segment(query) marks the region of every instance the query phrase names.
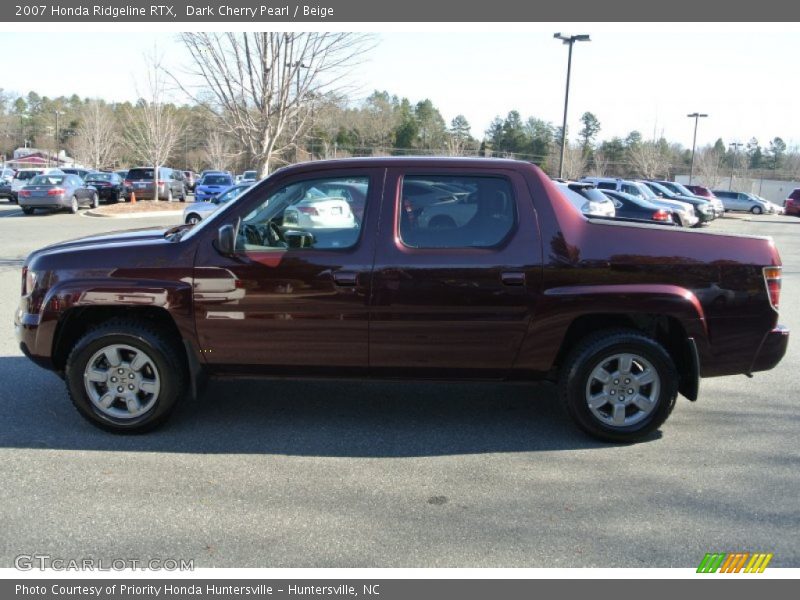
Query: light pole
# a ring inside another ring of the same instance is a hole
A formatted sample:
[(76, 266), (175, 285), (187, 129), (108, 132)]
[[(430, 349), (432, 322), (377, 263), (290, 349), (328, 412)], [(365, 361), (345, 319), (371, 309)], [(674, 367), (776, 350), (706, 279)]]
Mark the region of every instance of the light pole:
[(554, 34), (554, 38), (561, 40), (565, 44), (569, 46), (565, 97), (562, 129), (561, 152), (559, 166), (559, 178), (563, 178), (563, 167), (566, 145), (566, 130), (568, 106), (570, 81), (572, 52), (574, 43), (578, 41), (591, 41), (589, 35), (585, 34), (568, 36), (563, 35), (559, 32)]
[(738, 148), (739, 148), (745, 145), (739, 142), (733, 142), (728, 145), (733, 149), (733, 155), (732, 159), (731, 172), (729, 183), (729, 190), (731, 192), (734, 173), (734, 171), (738, 157)]
[[(295, 117), (295, 137), (296, 139), (299, 135), (299, 130), (300, 126), (299, 121), (300, 97), (300, 69), (307, 69), (311, 67), (305, 64), (301, 61), (296, 61), (292, 62), (286, 62), (286, 67), (295, 68), (296, 80), (296, 93), (297, 111)], [(298, 161), (299, 148), (298, 147), (298, 140), (295, 139), (295, 163)]]
[(695, 119), (694, 132), (691, 159), (690, 174), (689, 185), (692, 185), (694, 163), (696, 143), (696, 138), (698, 123), (699, 118), (708, 117), (708, 114), (703, 114), (695, 112), (686, 116)]
[(59, 148), (59, 115), (63, 113), (60, 112), (62, 111), (54, 110), (55, 120), (55, 141), (56, 163), (56, 167), (60, 167)]

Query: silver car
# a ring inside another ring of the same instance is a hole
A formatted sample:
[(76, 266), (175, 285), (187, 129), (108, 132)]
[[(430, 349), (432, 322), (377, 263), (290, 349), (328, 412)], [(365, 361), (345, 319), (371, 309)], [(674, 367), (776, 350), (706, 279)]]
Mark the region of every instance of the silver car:
[(745, 211), (754, 214), (762, 214), (770, 212), (770, 206), (768, 201), (758, 199), (755, 195), (748, 193), (723, 190), (712, 190), (712, 193), (722, 201), (726, 211)]
[(214, 212), (224, 204), (236, 198), (252, 186), (254, 182), (250, 182), (237, 184), (218, 196), (208, 201), (198, 201), (191, 204), (184, 209), (183, 219), (186, 224), (196, 224)]
[(96, 208), (100, 205), (98, 192), (94, 187), (86, 185), (82, 178), (77, 175), (60, 173), (38, 175), (31, 179), (27, 185), (21, 188), (18, 194), (18, 202), (25, 215), (31, 215), (36, 208), (44, 208), (52, 210), (67, 210), (74, 214), (78, 212), (80, 205)]

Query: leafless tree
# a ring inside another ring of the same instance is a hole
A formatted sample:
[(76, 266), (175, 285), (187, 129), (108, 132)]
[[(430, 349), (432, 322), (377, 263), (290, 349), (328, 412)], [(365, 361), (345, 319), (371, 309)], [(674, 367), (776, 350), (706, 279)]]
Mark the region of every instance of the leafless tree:
[(174, 107), (166, 102), (166, 91), (165, 74), (161, 66), (160, 57), (155, 53), (146, 57), (147, 67), (147, 88), (144, 95), (129, 112), (125, 132), (125, 141), (130, 153), (145, 165), (152, 165), (154, 169), (153, 185), (154, 189), (154, 199), (158, 200), (158, 169), (165, 164), (179, 140), (180, 134), (180, 124)]
[(232, 156), (229, 141), (224, 134), (217, 130), (213, 130), (206, 136), (205, 153), (206, 160), (212, 169), (223, 170), (227, 169), (231, 161)]
[(695, 160), (695, 165), (698, 175), (698, 179), (706, 186), (712, 188), (718, 188), (722, 182), (723, 178), (723, 155), (711, 147), (707, 147), (696, 153)]
[(594, 152), (591, 169), (589, 171), (589, 176), (600, 177), (604, 177), (609, 173), (610, 161), (608, 157), (601, 151)]
[(182, 34), (181, 38), (190, 54), (193, 64), (189, 72), (189, 82), (175, 79), (182, 89), (201, 102), (200, 91), (208, 91), (214, 100), (205, 103), (220, 119), (227, 131), (237, 139), (243, 148), (258, 164), (259, 176), (266, 176), (278, 155), (290, 147), (296, 147), (308, 125), (313, 108), (312, 100), (340, 88), (349, 69), (357, 63), (371, 43), (371, 38), (365, 34), (334, 32), (264, 32), (224, 33), (190, 32)]
[(662, 145), (655, 141), (644, 141), (631, 146), (628, 150), (628, 158), (634, 171), (640, 176), (644, 178), (653, 178), (666, 175), (671, 165), (669, 155), (662, 146)]
[(73, 146), (73, 150), (78, 161), (95, 169), (111, 166), (117, 156), (118, 142), (117, 128), (112, 110), (105, 104), (97, 100), (92, 100), (82, 106), (79, 113), (80, 124), (77, 128)]
[[(585, 174), (587, 167), (587, 159), (580, 144), (571, 144), (567, 141), (563, 164), (563, 178), (568, 179), (577, 179)], [(549, 155), (547, 165), (547, 172), (553, 174), (557, 175), (560, 158), (560, 144), (555, 144), (553, 152)]]

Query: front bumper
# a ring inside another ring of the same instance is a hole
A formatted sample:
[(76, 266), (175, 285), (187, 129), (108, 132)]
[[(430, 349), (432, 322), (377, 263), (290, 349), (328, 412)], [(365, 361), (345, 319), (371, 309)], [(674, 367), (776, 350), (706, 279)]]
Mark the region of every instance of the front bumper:
[(779, 325), (765, 335), (751, 365), (750, 373), (755, 372), (769, 370), (775, 367), (781, 360), (785, 354), (788, 344), (790, 330), (786, 327)]

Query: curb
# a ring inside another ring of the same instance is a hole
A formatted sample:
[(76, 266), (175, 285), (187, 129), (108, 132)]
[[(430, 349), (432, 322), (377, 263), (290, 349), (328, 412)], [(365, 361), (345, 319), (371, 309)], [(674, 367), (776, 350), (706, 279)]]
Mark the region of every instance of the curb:
[(81, 213), (81, 216), (97, 218), (128, 219), (143, 218), (163, 216), (179, 216), (183, 214), (183, 210), (175, 211), (160, 211), (146, 212), (131, 214), (99, 214), (91, 210)]

